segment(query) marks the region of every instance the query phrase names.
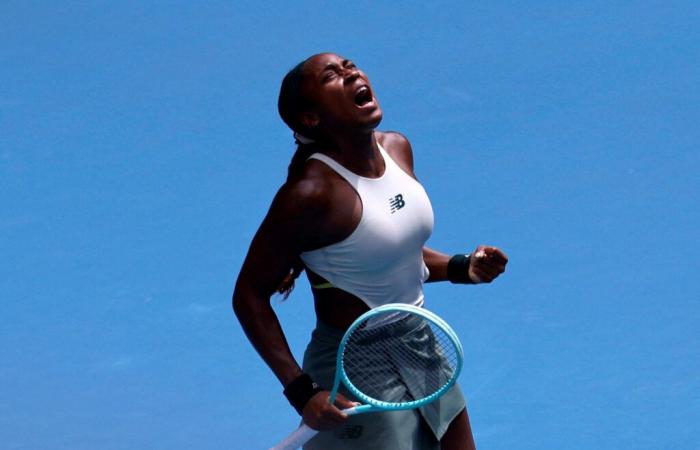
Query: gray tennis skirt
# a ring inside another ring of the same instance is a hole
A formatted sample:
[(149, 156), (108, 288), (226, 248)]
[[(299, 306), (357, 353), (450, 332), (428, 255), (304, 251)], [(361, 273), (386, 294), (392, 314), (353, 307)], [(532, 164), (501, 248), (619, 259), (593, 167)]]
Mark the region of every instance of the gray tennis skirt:
[[(417, 409), (400, 411), (373, 412), (351, 416), (343, 426), (329, 431), (321, 432), (304, 446), (304, 450), (388, 450), (392, 449), (411, 450), (440, 450), (439, 442), (451, 422), (465, 407), (465, 401), (459, 386), (456, 384), (436, 401)], [(337, 349), (344, 334), (343, 330), (332, 327), (319, 321), (316, 326), (304, 355), (303, 370), (307, 373), (323, 388), (330, 390), (334, 381)], [(355, 400), (341, 384), (340, 392), (348, 398)], [(393, 380), (386, 380), (389, 385)]]

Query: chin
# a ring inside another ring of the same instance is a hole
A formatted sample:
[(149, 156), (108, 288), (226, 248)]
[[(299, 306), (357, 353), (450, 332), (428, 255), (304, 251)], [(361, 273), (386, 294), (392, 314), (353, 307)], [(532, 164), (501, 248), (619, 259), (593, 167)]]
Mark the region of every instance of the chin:
[(372, 113), (368, 119), (368, 125), (373, 129), (378, 127), (381, 122), (383, 118), (383, 113), (380, 107), (378, 105), (376, 109), (376, 110), (372, 112)]

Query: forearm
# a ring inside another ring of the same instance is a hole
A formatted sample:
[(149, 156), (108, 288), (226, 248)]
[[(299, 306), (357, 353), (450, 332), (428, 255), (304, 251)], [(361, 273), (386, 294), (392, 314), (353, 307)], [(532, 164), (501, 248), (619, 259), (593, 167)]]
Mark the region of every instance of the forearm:
[(428, 247), (423, 247), (423, 259), (430, 273), (429, 278), (425, 281), (428, 282), (447, 281), (447, 267), (450, 257), (449, 255), (439, 252)]
[(463, 284), (489, 283), (505, 271), (508, 258), (499, 248), (480, 245), (470, 255), (460, 254), (450, 256), (423, 246), (423, 259), (430, 272), (427, 282), (444, 281), (449, 280), (454, 283)]
[(233, 309), (245, 333), (256, 350), (278, 378), (281, 383), (285, 387), (302, 373), (301, 369), (292, 354), (277, 317), (269, 302), (269, 300), (237, 288), (233, 296)]

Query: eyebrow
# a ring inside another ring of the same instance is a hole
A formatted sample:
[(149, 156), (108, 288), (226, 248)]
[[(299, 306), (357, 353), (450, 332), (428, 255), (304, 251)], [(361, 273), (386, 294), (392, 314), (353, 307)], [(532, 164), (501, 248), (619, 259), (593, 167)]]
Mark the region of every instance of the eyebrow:
[[(324, 67), (321, 72), (322, 73), (323, 73), (328, 70), (337, 67), (339, 67), (337, 63), (335, 62), (328, 62)], [(343, 67), (353, 62), (348, 59), (343, 59), (340, 65), (341, 66)]]

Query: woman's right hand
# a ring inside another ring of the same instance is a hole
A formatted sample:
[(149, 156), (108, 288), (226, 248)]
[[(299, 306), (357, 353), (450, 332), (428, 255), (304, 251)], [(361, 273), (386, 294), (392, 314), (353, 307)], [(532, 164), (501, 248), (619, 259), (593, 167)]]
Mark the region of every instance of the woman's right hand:
[(313, 396), (306, 404), (303, 409), (302, 419), (304, 423), (313, 429), (318, 430), (328, 430), (340, 426), (348, 419), (348, 415), (340, 410), (353, 407), (360, 404), (349, 400), (337, 392), (335, 400), (335, 405), (329, 403), (330, 391), (320, 391)]

